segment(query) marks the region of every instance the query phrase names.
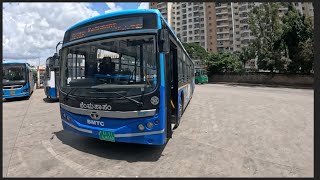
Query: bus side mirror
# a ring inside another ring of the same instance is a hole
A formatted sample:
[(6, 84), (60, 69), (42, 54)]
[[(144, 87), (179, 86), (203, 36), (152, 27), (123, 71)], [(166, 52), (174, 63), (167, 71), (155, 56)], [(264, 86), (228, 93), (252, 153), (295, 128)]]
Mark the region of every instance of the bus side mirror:
[(165, 54), (169, 53), (169, 33), (167, 29), (161, 29), (159, 35), (159, 52), (165, 53)]

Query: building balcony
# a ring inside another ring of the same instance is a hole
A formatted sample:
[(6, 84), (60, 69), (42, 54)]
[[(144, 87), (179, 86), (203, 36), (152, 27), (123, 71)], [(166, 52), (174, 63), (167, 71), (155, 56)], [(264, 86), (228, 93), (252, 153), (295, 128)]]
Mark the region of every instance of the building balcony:
[(224, 11), (222, 12), (218, 12), (220, 13), (216, 12), (216, 15), (219, 15), (228, 14), (228, 11)]
[(228, 21), (229, 19), (228, 18), (224, 18), (218, 19), (217, 17), (216, 21)]
[(229, 34), (229, 31), (223, 31), (221, 32), (217, 32), (217, 34)]
[(227, 8), (229, 7), (226, 5), (222, 5), (221, 6), (217, 6), (214, 8), (218, 9)]
[(217, 28), (222, 27), (228, 27), (230, 25), (228, 24), (219, 24), (221, 25), (216, 25), (216, 27), (219, 27)]
[(229, 41), (231, 39), (227, 38), (217, 38), (217, 41)]

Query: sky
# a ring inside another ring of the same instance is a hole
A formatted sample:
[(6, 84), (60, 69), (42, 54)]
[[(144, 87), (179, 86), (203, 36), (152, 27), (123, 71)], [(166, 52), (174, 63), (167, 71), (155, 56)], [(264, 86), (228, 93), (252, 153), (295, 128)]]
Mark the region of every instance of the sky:
[(113, 3), (110, 2), (106, 3), (3, 3), (3, 60), (10, 61), (20, 61), (29, 63), (36, 66), (40, 64), (44, 64), (46, 59), (54, 54), (56, 45), (58, 42), (63, 40), (65, 30), (78, 22), (94, 16), (120, 10), (135, 9), (148, 9), (148, 3)]

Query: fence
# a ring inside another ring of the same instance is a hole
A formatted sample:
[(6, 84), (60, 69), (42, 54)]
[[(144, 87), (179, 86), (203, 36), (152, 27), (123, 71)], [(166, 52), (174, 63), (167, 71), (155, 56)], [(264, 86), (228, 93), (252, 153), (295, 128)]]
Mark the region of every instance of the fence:
[(242, 74), (232, 73), (220, 73), (209, 76), (209, 82), (225, 82), (240, 83), (259, 84), (274, 85), (295, 86), (309, 87), (313, 87), (313, 82), (314, 80), (313, 75), (291, 74), (277, 74), (279, 73), (274, 74), (262, 72), (257, 72), (253, 73), (246, 73)]

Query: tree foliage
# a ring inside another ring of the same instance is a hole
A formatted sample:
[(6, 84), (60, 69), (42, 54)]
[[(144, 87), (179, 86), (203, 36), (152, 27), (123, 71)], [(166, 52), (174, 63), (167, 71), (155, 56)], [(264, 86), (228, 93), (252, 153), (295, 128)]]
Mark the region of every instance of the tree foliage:
[(293, 6), (294, 5), (289, 5), (288, 10), (282, 20), (283, 22), (283, 27), (284, 31), (283, 36), (283, 40), (288, 50), (287, 54), (291, 61), (288, 67), (288, 71), (295, 73), (309, 73), (312, 68), (313, 60), (313, 50), (312, 41), (313, 37), (312, 30), (313, 29), (312, 24), (310, 17), (306, 17), (298, 12)]
[(209, 54), (206, 59), (206, 62), (205, 60), (208, 69), (211, 74), (221, 72), (240, 72), (244, 69), (243, 68), (240, 61), (239, 62), (239, 57), (235, 54), (234, 54), (227, 52), (221, 52), (217, 54)]
[(183, 43), (184, 48), (185, 48), (189, 55), (192, 59), (197, 59), (199, 58), (200, 60), (204, 60), (208, 54), (206, 50), (197, 43)]
[(253, 41), (253, 45), (256, 51), (258, 59), (258, 68), (261, 69), (269, 70), (272, 72), (275, 70), (280, 70), (281, 72), (284, 68), (284, 62), (282, 58), (283, 53), (283, 49), (282, 36), (283, 31), (278, 13), (279, 5), (278, 3), (262, 3), (261, 5), (253, 8), (249, 14), (249, 27), (252, 33), (256, 37)]
[(251, 46), (246, 46), (245, 48), (244, 46), (240, 52), (237, 52), (239, 59), (242, 62), (243, 66), (244, 68), (246, 64), (249, 60), (256, 58), (254, 57), (256, 57), (256, 53), (254, 48)]

